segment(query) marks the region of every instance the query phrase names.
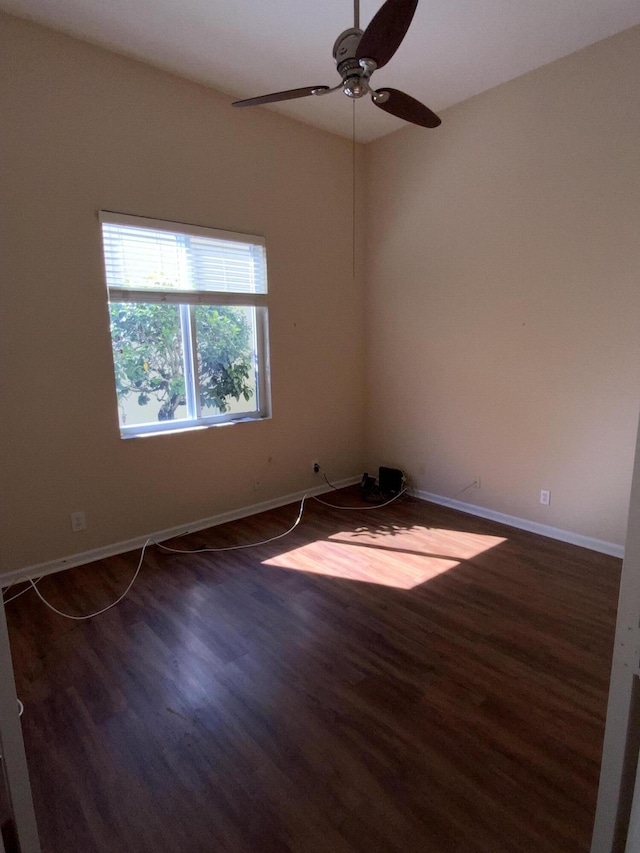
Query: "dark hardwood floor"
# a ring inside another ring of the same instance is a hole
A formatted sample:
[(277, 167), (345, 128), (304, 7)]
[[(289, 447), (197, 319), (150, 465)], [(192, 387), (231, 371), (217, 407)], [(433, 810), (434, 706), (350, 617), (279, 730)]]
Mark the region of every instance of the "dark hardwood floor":
[[(7, 607), (36, 810), (44, 853), (426, 853), (587, 853), (592, 830), (621, 561), (405, 497), (380, 510), (340, 512), (309, 501), (302, 524), (287, 538), (252, 550), (183, 557), (150, 549), (136, 585), (124, 603), (95, 620), (77, 623), (59, 618), (28, 593)], [(140, 555), (133, 553), (44, 578), (40, 589), (57, 606), (78, 614), (104, 605), (125, 587)], [(177, 547), (222, 546), (256, 540), (285, 530), (296, 516), (296, 505), (176, 540)], [(355, 491), (327, 495), (328, 500), (356, 503)]]

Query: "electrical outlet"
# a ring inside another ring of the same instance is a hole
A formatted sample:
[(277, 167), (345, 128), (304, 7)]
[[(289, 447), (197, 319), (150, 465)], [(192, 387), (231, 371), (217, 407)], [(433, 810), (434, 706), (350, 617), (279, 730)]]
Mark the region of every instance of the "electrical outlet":
[(550, 505), (550, 490), (540, 490), (540, 497), (539, 502), (543, 505)]
[(77, 511), (71, 513), (71, 525), (73, 532), (79, 532), (86, 529), (86, 515), (84, 511)]
[(426, 476), (426, 465), (422, 462), (419, 466), (419, 474), (422, 476)]
[(481, 477), (477, 474), (474, 480), (474, 488), (479, 489), (481, 488)]
[(255, 492), (261, 489), (262, 483), (260, 479), (256, 478), (255, 478), (253, 482), (253, 486)]
[(321, 469), (321, 467), (318, 461), (313, 461), (312, 464), (312, 470), (314, 474), (319, 474)]

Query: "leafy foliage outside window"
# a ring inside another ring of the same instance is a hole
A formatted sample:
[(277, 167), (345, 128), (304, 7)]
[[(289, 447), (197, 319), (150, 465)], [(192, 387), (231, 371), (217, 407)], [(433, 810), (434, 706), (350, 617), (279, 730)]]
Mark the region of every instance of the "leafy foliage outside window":
[[(118, 401), (121, 408), (126, 400), (133, 396), (141, 407), (153, 400), (160, 404), (157, 417), (159, 421), (174, 420), (178, 407), (186, 405), (186, 395), (181, 317), (181, 305), (126, 303), (110, 304), (111, 331)], [(254, 392), (250, 380), (253, 364), (252, 328), (245, 309), (231, 306), (198, 306), (185, 309), (194, 312), (196, 339), (199, 401), (202, 409), (214, 409), (225, 414), (229, 409), (231, 399), (249, 401)]]

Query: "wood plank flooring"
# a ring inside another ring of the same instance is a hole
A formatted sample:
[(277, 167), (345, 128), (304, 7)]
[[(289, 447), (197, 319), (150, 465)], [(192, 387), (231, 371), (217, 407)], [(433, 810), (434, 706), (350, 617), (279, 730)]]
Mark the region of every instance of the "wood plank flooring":
[[(219, 554), (173, 555), (151, 548), (133, 592), (121, 605), (95, 620), (77, 623), (58, 618), (29, 592), (7, 607), (19, 694), (25, 705), (23, 726), (44, 853), (397, 853), (587, 853), (593, 823), (621, 561), (405, 497), (386, 509), (339, 511), (309, 501), (302, 524), (288, 537), (260, 548)], [(139, 556), (133, 553), (43, 579), (41, 589), (54, 605), (78, 614), (104, 605), (125, 587)], [(295, 519), (297, 506), (289, 506), (172, 542), (183, 548), (240, 544), (282, 533)], [(357, 492), (346, 490), (325, 499), (357, 506)]]

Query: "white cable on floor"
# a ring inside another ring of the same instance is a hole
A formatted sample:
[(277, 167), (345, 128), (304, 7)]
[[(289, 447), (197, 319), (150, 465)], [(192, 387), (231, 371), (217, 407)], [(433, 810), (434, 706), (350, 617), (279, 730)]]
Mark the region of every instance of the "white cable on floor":
[[(124, 592), (111, 604), (93, 613), (82, 616), (76, 616), (63, 612), (49, 603), (39, 590), (37, 585), (42, 578), (28, 581), (30, 585), (14, 596), (5, 600), (5, 604), (16, 599), (30, 589), (34, 590), (43, 604), (59, 616), (76, 621), (85, 621), (101, 615), (119, 604), (127, 595), (133, 586), (141, 570), (146, 550), (149, 544), (155, 544), (161, 549), (168, 552), (182, 554), (191, 554), (233, 551), (256, 547), (276, 541), (290, 534), (301, 523), (306, 501), (311, 497), (306, 494), (301, 499), (298, 515), (292, 526), (282, 533), (258, 542), (240, 545), (215, 548), (203, 548), (192, 550), (185, 550), (172, 548), (161, 543), (152, 543), (151, 537), (147, 539), (142, 548), (138, 565), (132, 578)], [(315, 496), (311, 496), (312, 500), (334, 509), (349, 510), (374, 510), (388, 505), (402, 496), (407, 491), (405, 487), (403, 490), (384, 503), (367, 506), (347, 506), (333, 504), (322, 500)]]
[(215, 548), (205, 548), (190, 550), (175, 549), (160, 543), (154, 543), (160, 548), (168, 552), (186, 554), (230, 551), (256, 547), (275, 541), (288, 535), (298, 526), (302, 518), (305, 502), (310, 499), (329, 507), (336, 509), (353, 510), (371, 510), (383, 507), (388, 505), (399, 498), (407, 491), (404, 488), (400, 493), (383, 503), (369, 506), (346, 506), (333, 504), (322, 500), (316, 496), (304, 495), (301, 501), (300, 508), (297, 519), (289, 529), (282, 533), (270, 538), (257, 542), (240, 545)]
[(354, 506), (336, 505), (322, 500), (314, 495), (312, 499), (326, 506), (337, 509), (348, 510), (372, 510), (384, 507), (392, 503), (406, 493), (407, 489), (403, 488), (399, 493), (383, 503), (378, 503), (367, 506)]
[[(31, 590), (31, 586), (27, 585), (23, 590), (7, 599), (3, 599), (5, 605), (18, 598), (25, 593)], [(35, 583), (38, 583), (41, 578), (37, 578)], [(31, 583), (31, 580), (24, 582)]]
[(161, 543), (155, 543), (159, 548), (168, 552), (186, 554), (213, 552), (220, 552), (237, 550), (256, 547), (275, 541), (291, 533), (299, 524), (302, 518), (305, 502), (309, 498), (305, 494), (301, 501), (299, 512), (295, 522), (289, 529), (282, 533), (270, 538), (257, 542), (240, 545), (215, 548), (204, 548), (193, 550), (186, 550), (176, 549), (166, 546)]
[(106, 612), (114, 607), (124, 599), (132, 587), (137, 578), (142, 566), (145, 552), (152, 539), (149, 538), (143, 545), (138, 565), (130, 582), (125, 590), (113, 603), (102, 609), (91, 614), (83, 616), (76, 616), (65, 613), (57, 609), (46, 600), (38, 588), (36, 583), (30, 580), (31, 586), (43, 603), (51, 610), (62, 617), (77, 621), (82, 621), (90, 619), (100, 615)]

